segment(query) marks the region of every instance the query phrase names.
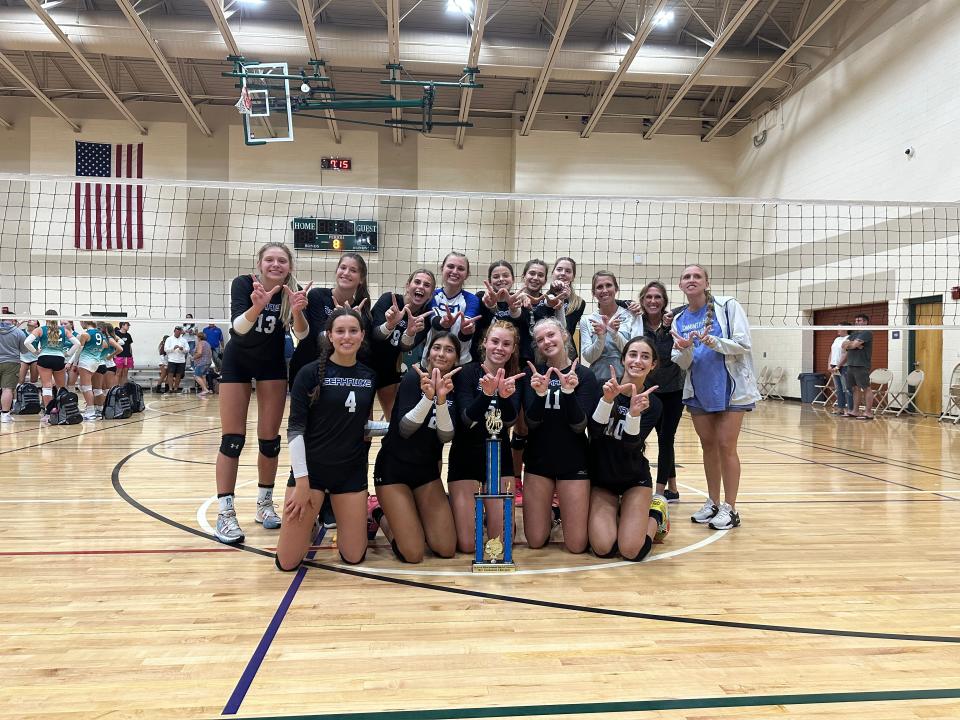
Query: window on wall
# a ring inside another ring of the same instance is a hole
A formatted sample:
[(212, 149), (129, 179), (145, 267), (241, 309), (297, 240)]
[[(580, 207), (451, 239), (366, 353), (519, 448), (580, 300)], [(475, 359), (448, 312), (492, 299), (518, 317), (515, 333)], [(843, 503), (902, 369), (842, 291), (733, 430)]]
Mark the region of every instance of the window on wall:
[[(875, 303), (817, 310), (814, 314), (814, 325), (836, 325), (842, 322), (852, 323), (857, 314), (863, 313), (869, 316), (871, 325), (885, 325), (888, 321), (888, 305), (884, 303)], [(814, 346), (814, 370), (821, 373), (826, 370), (832, 344), (837, 335), (835, 330), (828, 331), (815, 331)], [(888, 353), (888, 333), (874, 330), (873, 337), (873, 349), (871, 371), (878, 368), (885, 368), (889, 366)]]

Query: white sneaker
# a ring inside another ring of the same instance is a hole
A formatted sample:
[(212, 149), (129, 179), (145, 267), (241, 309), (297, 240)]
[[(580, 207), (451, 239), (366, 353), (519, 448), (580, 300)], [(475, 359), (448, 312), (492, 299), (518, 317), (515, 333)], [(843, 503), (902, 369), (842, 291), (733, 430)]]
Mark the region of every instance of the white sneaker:
[(84, 421), (93, 421), (97, 420), (97, 416), (96, 412), (91, 410), (92, 411), (85, 411), (81, 414)]
[(271, 499), (266, 499), (258, 502), (257, 510), (255, 518), (256, 522), (262, 524), (265, 529), (278, 529), (281, 525), (281, 517), (277, 514), (275, 505)]
[(235, 510), (231, 509), (218, 514), (215, 534), (218, 540), (225, 544), (236, 544), (240, 543), (244, 540), (245, 536), (237, 520)]
[(729, 504), (724, 502), (719, 508), (716, 514), (709, 523), (709, 527), (716, 530), (728, 530), (740, 526), (741, 522), (738, 514)]
[(700, 524), (707, 524), (718, 512), (718, 506), (709, 499), (704, 502), (704, 503), (699, 510), (694, 513), (691, 517), (691, 521)]
[(12, 415), (8, 412), (0, 413), (0, 422), (5, 423), (9, 423), (13, 422)]

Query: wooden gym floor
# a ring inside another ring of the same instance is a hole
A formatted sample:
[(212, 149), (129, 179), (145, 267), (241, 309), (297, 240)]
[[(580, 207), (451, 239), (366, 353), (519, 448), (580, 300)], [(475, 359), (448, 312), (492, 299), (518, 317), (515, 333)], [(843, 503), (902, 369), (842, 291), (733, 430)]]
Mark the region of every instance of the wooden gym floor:
[(516, 550), (521, 571), (513, 576), (472, 576), (467, 556), (400, 568), (380, 536), (363, 567), (342, 569), (328, 535), (305, 572), (281, 574), (270, 557), (277, 536), (253, 523), (256, 435), (251, 427), (238, 488), (239, 514), (250, 545), (227, 549), (207, 535), (215, 517), (213, 466), (219, 435), (216, 401), (184, 396), (150, 400), (150, 410), (129, 420), (41, 430), (34, 416), (0, 428), (0, 508), (0, 614), (0, 718), (97, 718), (330, 717), (356, 712), (359, 719), (530, 717), (689, 718), (960, 718), (960, 504), (960, 428), (925, 419), (842, 420), (794, 403), (767, 402), (747, 417), (741, 440), (743, 471), (740, 529), (718, 533), (688, 522), (705, 489), (695, 435), (686, 417), (677, 441), (682, 503), (674, 508), (672, 533), (642, 565), (566, 555), (556, 544), (543, 551)]

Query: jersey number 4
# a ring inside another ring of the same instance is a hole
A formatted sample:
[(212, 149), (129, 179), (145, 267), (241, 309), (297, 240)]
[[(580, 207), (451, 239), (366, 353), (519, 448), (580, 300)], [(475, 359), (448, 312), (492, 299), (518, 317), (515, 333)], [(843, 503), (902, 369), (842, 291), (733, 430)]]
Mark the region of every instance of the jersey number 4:
[(354, 391), (350, 391), (345, 401), (344, 405), (348, 410), (349, 412), (354, 413), (356, 412), (356, 399)]

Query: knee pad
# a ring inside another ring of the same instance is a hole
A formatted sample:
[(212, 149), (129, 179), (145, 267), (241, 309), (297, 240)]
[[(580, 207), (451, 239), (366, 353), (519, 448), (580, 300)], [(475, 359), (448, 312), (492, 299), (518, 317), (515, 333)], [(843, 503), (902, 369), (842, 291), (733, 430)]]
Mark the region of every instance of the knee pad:
[(92, 392), (92, 391), (93, 390), (92, 385), (87, 384), (87, 385), (80, 384), (79, 388), (83, 393)]
[(351, 562), (344, 557), (341, 552), (338, 551), (341, 560), (344, 564), (351, 565), (357, 565), (361, 563), (365, 560), (366, 551), (365, 549), (363, 554), (359, 560), (355, 562)]
[(659, 526), (663, 521), (663, 516), (662, 512), (658, 509), (651, 507), (649, 511), (649, 517), (655, 520)]
[(271, 458), (275, 458), (280, 454), (281, 446), (281, 436), (274, 437), (276, 438), (266, 440), (258, 438), (259, 452), (266, 457)]
[(400, 550), (396, 541), (397, 540), (392, 540), (390, 544), (393, 551), (396, 557), (403, 563), (407, 563), (409, 562), (404, 556)]
[(220, 452), (230, 458), (239, 458), (245, 443), (245, 436), (241, 434), (224, 434), (221, 438)]
[(97, 388), (92, 390), (94, 397), (99, 397), (104, 395), (104, 392), (101, 388)]
[(514, 434), (511, 439), (510, 445), (512, 450), (516, 450), (520, 451), (524, 450), (527, 444), (527, 436), (518, 435)]
[(294, 572), (300, 569), (300, 564), (298, 563), (296, 567), (290, 568), (285, 568), (281, 565), (279, 560), (279, 556), (275, 556), (275, 564), (278, 570), (285, 572)]
[(607, 559), (615, 557), (619, 553), (618, 544), (615, 540), (610, 550), (606, 553), (601, 554), (594, 549), (593, 552), (598, 558)]
[(624, 556), (626, 560), (634, 562), (640, 562), (648, 555), (652, 547), (652, 539), (646, 535), (643, 547), (642, 547), (635, 557), (628, 557)]

